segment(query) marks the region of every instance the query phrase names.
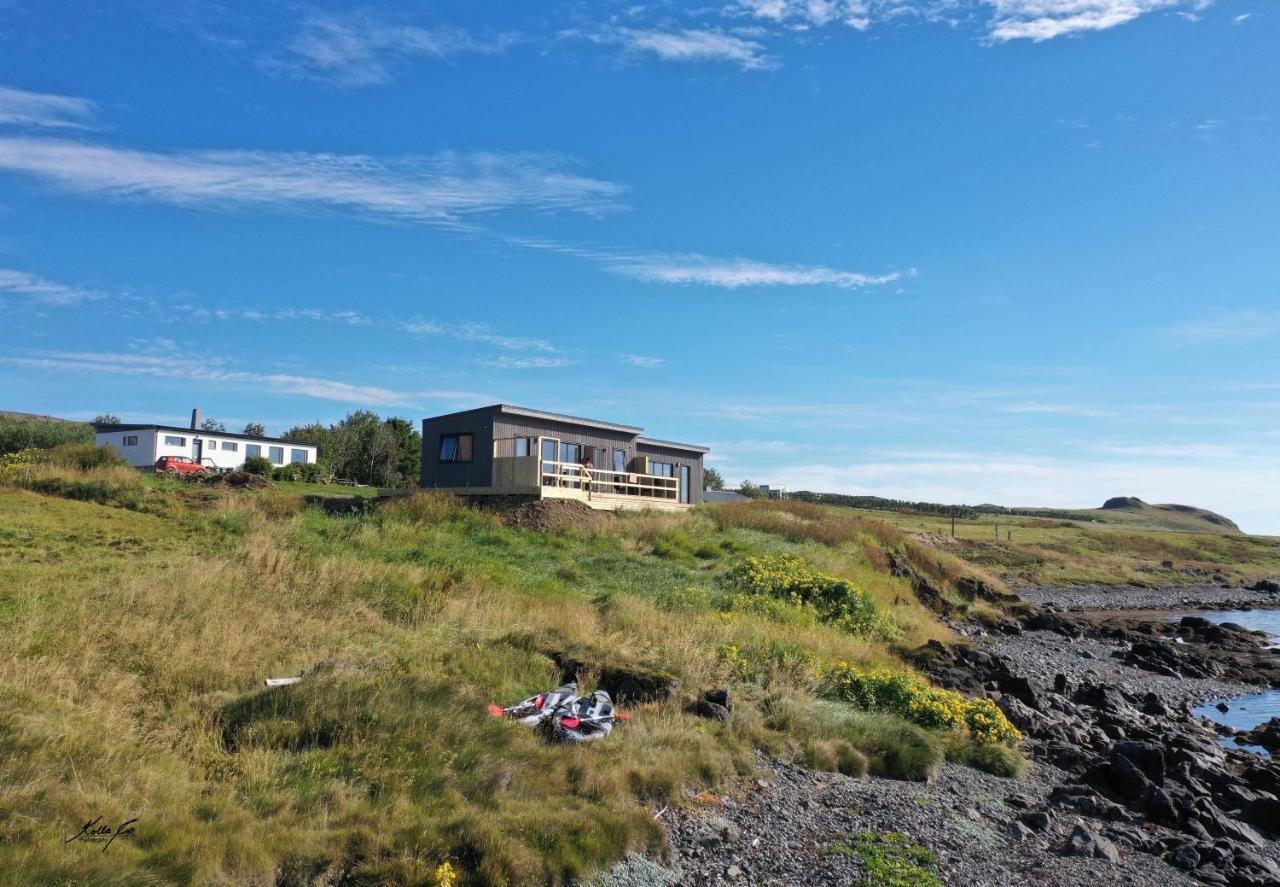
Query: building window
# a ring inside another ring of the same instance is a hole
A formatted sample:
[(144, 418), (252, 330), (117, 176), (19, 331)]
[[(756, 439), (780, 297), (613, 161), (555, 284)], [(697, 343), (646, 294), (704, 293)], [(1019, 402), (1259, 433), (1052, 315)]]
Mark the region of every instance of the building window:
[(514, 439), (514, 456), (519, 457), (534, 455), (534, 438), (526, 437), (519, 437)]
[(186, 447), (187, 445), (187, 440), (185, 437), (175, 436), (165, 436), (164, 440), (165, 446)]
[(304, 449), (291, 449), (290, 454), (290, 461), (294, 463), (307, 463), (307, 451)]
[(282, 465), (284, 461), (284, 447), (269, 447), (269, 459), (273, 465)]
[(443, 463), (450, 463), (471, 462), (473, 449), (473, 433), (468, 433), (441, 435), (439, 461)]
[(253, 444), (246, 444), (245, 454), (247, 459), (250, 458), (256, 458), (261, 456), (261, 446)]
[(221, 450), (228, 451), (234, 452), (238, 451), (238, 442), (224, 441), (221, 444)]
[(655, 461), (650, 461), (649, 466), (649, 474), (662, 477), (674, 477), (674, 463)]
[(561, 462), (570, 463), (576, 463), (581, 461), (582, 445), (574, 443), (566, 443), (561, 443)]
[(626, 472), (626, 451), (622, 449), (613, 449), (613, 470), (617, 472)]
[(123, 437), (123, 446), (138, 446), (138, 435), (128, 435)]

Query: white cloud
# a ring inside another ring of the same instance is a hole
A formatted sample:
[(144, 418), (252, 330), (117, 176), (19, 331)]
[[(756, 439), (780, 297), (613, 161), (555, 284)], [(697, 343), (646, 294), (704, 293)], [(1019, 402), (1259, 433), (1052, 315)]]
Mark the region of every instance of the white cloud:
[(583, 38), (595, 43), (621, 46), (629, 52), (651, 54), (665, 61), (691, 63), (704, 62), (725, 62), (737, 65), (744, 70), (756, 70), (772, 67), (772, 63), (764, 52), (764, 48), (760, 43), (717, 30), (693, 29), (645, 29), (617, 27), (589, 33), (570, 31), (563, 32), (562, 36)]
[(464, 217), (510, 209), (545, 211), (565, 210), (597, 214), (614, 208), (624, 189), (620, 185), (571, 173), (560, 159), (538, 154), (452, 153), (381, 160), (370, 156), (246, 151), (146, 152), (66, 141), (15, 137), (0, 139), (0, 169), (31, 175), (73, 192), (113, 198), (216, 208), (339, 209), (392, 219), (439, 224), (457, 224)]
[(501, 356), (497, 358), (479, 361), (480, 365), (498, 369), (535, 369), (562, 368), (576, 365), (579, 361), (564, 357), (523, 357)]
[(487, 39), (480, 39), (461, 29), (447, 27), (434, 29), (389, 23), (366, 16), (339, 16), (316, 13), (303, 20), (300, 31), (281, 50), (261, 61), (265, 69), (349, 87), (357, 87), (384, 84), (392, 81), (395, 67), (411, 58), (445, 59), (462, 54), (500, 54), (519, 40), (518, 35), (506, 33)]
[(1197, 19), (1196, 12), (1208, 6), (1213, 0), (737, 0), (724, 11), (731, 16), (747, 16), (794, 29), (807, 30), (838, 24), (861, 30), (907, 16), (930, 22), (954, 23), (974, 16), (985, 10), (991, 14), (986, 26), (988, 39), (996, 43), (1024, 39), (1039, 42), (1066, 35), (1103, 30), (1127, 23), (1145, 14), (1161, 11), (1177, 12), (1193, 20)]
[(696, 254), (656, 255), (606, 258), (604, 263), (614, 272), (646, 281), (671, 284), (697, 284), (729, 288), (760, 286), (810, 286), (819, 285), (852, 288), (883, 284), (898, 280), (902, 275), (899, 271), (883, 275), (871, 275), (819, 266), (776, 265), (747, 259), (716, 259)]
[(1106, 30), (1129, 22), (1147, 13), (1205, 8), (1211, 0), (985, 0), (993, 9), (993, 17), (989, 24), (989, 38), (995, 42), (1023, 39), (1039, 42), (1070, 34)]
[(177, 359), (171, 351), (154, 349), (149, 353), (74, 352), (53, 351), (39, 352), (27, 357), (0, 357), (0, 363), (31, 369), (38, 369), (97, 376), (106, 375), (142, 376), (209, 383), (264, 387), (274, 392), (370, 406), (421, 408), (430, 401), (482, 402), (491, 399), (482, 394), (462, 391), (404, 391), (297, 374), (250, 372), (231, 369), (224, 358), (186, 355), (186, 359)]
[(91, 101), (79, 98), (31, 92), (10, 87), (0, 86), (0, 124), (53, 128), (85, 128), (90, 124), (97, 106)]
[(1249, 19), (1253, 17), (1253, 13), (1244, 13), (1233, 16), (1232, 20), (1232, 24), (1235, 25), (1241, 24)]
[(618, 356), (620, 361), (630, 366), (647, 369), (659, 368), (665, 365), (666, 361), (662, 358), (658, 357), (630, 354), (623, 354)]
[(1255, 309), (1244, 309), (1176, 324), (1162, 330), (1164, 335), (1184, 342), (1196, 344), (1228, 343), (1266, 339), (1280, 336), (1280, 312), (1263, 311)]
[(75, 304), (88, 300), (96, 300), (105, 296), (101, 293), (52, 281), (19, 270), (0, 268), (0, 297), (7, 295), (22, 297), (24, 300), (46, 305), (62, 306)]

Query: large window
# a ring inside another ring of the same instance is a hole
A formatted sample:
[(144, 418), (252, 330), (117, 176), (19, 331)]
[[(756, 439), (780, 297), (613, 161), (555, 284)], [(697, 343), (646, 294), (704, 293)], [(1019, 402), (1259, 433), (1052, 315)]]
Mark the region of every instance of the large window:
[(260, 457), (261, 455), (261, 446), (254, 444), (246, 444), (245, 453), (246, 459)]
[(439, 462), (446, 463), (471, 462), (473, 457), (473, 433), (468, 433), (442, 435), (440, 441)]
[(307, 451), (304, 449), (291, 448), (290, 455), (290, 461), (294, 463), (307, 463)]
[(187, 445), (187, 440), (185, 437), (177, 436), (165, 436), (164, 439), (165, 446), (186, 447)]
[(662, 477), (675, 477), (674, 471), (675, 467), (673, 463), (654, 461), (650, 461), (649, 466), (649, 474)]
[(576, 463), (581, 461), (582, 451), (582, 445), (575, 443), (565, 442), (561, 444), (561, 456), (560, 461), (567, 463)]
[(535, 438), (527, 437), (519, 437), (514, 439), (514, 454), (516, 457), (529, 456), (534, 454)]
[(123, 437), (123, 446), (138, 446), (138, 435), (128, 435)]
[(228, 451), (234, 452), (238, 451), (238, 443), (231, 441), (221, 441), (221, 450)]
[(277, 465), (282, 465), (284, 461), (284, 448), (272, 446), (269, 449), (269, 459), (272, 464)]

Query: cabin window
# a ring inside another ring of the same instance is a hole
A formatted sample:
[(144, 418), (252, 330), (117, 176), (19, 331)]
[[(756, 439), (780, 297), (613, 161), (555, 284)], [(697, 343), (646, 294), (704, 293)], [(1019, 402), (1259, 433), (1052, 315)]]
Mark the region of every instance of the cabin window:
[(294, 463), (307, 463), (307, 451), (304, 449), (291, 449), (290, 454), (290, 461)]
[(123, 437), (123, 446), (134, 446), (138, 445), (138, 435), (129, 435)]
[(626, 472), (626, 452), (622, 449), (613, 449), (613, 470), (617, 472)]
[(224, 441), (221, 444), (221, 450), (228, 451), (234, 452), (238, 451), (238, 442)]
[(283, 464), (284, 460), (284, 447), (269, 447), (269, 459), (272, 464), (279, 465)]
[(581, 461), (582, 451), (582, 445), (574, 443), (566, 443), (561, 443), (561, 462), (570, 463), (577, 463)]
[(443, 463), (454, 463), (471, 462), (473, 457), (473, 433), (468, 433), (441, 435), (439, 461)]
[(674, 467), (674, 463), (656, 461), (649, 461), (649, 474), (662, 477), (675, 477)]
[(535, 447), (534, 438), (528, 437), (518, 437), (514, 439), (514, 456), (520, 457), (533, 455)]
[(257, 458), (261, 456), (261, 445), (247, 444), (245, 451), (246, 459), (251, 458)]
[(679, 472), (680, 483), (679, 494), (679, 501), (686, 504), (690, 503), (691, 470), (689, 465), (679, 465)]
[(164, 441), (166, 446), (184, 447), (187, 446), (187, 440), (185, 437), (175, 436), (165, 436)]

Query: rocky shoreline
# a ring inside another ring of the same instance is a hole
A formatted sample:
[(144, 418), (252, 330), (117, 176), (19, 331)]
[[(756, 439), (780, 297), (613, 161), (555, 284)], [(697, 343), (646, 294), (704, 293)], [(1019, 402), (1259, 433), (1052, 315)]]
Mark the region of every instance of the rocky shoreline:
[[(1041, 609), (998, 633), (969, 628), (969, 644), (920, 650), (921, 665), (941, 685), (991, 696), (1026, 735), (1033, 766), (1023, 779), (1004, 779), (949, 764), (930, 783), (906, 783), (877, 778), (851, 779), (775, 761), (761, 763), (766, 776), (738, 792), (665, 814), (672, 854), (666, 884), (856, 884), (866, 873), (858, 855), (846, 851), (853, 835), (897, 833), (933, 853), (933, 871), (943, 884), (1158, 885), (1208, 884), (1243, 887), (1280, 884), (1280, 762), (1220, 743), (1224, 730), (1190, 713), (1195, 704), (1280, 685), (1277, 654), (1261, 634), (1192, 617), (1175, 622), (1154, 613), (1099, 614), (1084, 612), (1105, 601), (1104, 609), (1155, 610), (1280, 606), (1280, 597), (1270, 592), (1195, 585), (1204, 597), (1188, 604), (1189, 586), (1162, 589), (1073, 589), (1051, 602), (1033, 590), (1026, 597)], [(612, 884), (663, 884), (657, 873), (638, 879), (623, 865)]]

